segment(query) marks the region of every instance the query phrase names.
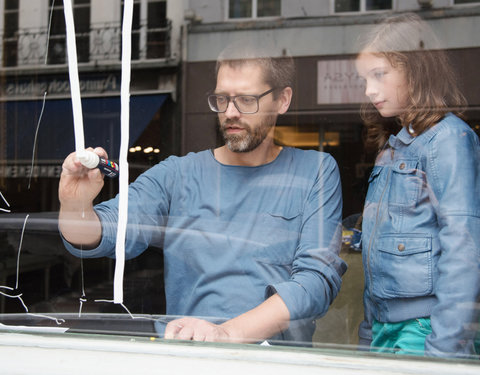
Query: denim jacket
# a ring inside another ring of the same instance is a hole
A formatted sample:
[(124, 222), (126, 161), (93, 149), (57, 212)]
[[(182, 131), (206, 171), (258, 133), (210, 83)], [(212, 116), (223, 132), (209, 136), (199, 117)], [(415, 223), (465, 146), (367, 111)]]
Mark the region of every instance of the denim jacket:
[(376, 163), (369, 179), (369, 187), (365, 203), (362, 233), (362, 248), (365, 282), (364, 302), (365, 316), (359, 331), (361, 339), (371, 340), (371, 324), (374, 319), (381, 322), (396, 322), (423, 317), (431, 317), (432, 334), (427, 337), (425, 344), (425, 355), (474, 355), (473, 342), (475, 334), (474, 323), (478, 323), (478, 308), (480, 281), (480, 148), (478, 136), (461, 120), (450, 112), (437, 124), (414, 138), (405, 127), (395, 136), (391, 136), (386, 146), (377, 158)]

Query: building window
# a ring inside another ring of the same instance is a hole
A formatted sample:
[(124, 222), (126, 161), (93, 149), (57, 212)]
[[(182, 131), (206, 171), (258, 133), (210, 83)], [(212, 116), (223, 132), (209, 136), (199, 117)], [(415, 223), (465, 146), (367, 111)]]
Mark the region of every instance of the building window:
[(17, 66), (18, 46), (19, 17), (19, 0), (5, 0), (4, 15), (4, 23), (3, 46), (3, 66)]
[(280, 16), (281, 14), (281, 0), (228, 0), (228, 18), (232, 19), (245, 18), (273, 17)]
[[(141, 32), (140, 13), (141, 15), (140, 8), (140, 1), (134, 1), (133, 10), (132, 26), (131, 33), (131, 56), (132, 60), (138, 60), (140, 57), (140, 36)], [(122, 12), (121, 10), (122, 18), (122, 23), (123, 25), (124, 3), (122, 0)]]
[(162, 58), (168, 56), (169, 48), (169, 43), (168, 22), (166, 16), (166, 0), (157, 0), (155, 1), (149, 1), (148, 6), (147, 29), (147, 58)]
[(355, 12), (365, 12), (376, 11), (391, 10), (393, 6), (393, 0), (334, 0), (334, 13)]
[[(170, 52), (170, 25), (166, 15), (166, 0), (152, 0), (144, 1), (136, 0), (134, 3), (132, 27), (132, 60), (163, 58), (168, 57)], [(122, 18), (123, 16), (123, 3), (122, 5)]]
[[(48, 64), (62, 64), (66, 62), (66, 29), (64, 13), (63, 1), (59, 0), (55, 0), (53, 4), (53, 11), (50, 6), (49, 12), (53, 12), (52, 15), (49, 46), (48, 53)], [(90, 0), (74, 0), (73, 5), (73, 11), (76, 37), (77, 57), (79, 62), (89, 62), (90, 18)]]

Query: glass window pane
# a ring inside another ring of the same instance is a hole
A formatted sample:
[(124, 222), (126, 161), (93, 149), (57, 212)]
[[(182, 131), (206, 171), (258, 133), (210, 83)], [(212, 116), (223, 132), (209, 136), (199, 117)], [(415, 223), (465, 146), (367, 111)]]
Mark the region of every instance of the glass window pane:
[(336, 0), (335, 3), (335, 11), (336, 13), (345, 12), (359, 11), (360, 9), (360, 0)]
[(90, 29), (90, 9), (87, 7), (77, 7), (79, 8), (74, 8), (74, 14), (75, 32), (77, 33), (88, 32)]
[(248, 18), (252, 17), (252, 0), (229, 0), (229, 18)]
[(138, 32), (136, 33), (132, 33), (131, 40), (132, 45), (131, 48), (131, 56), (132, 60), (138, 60), (140, 57), (140, 36)]
[(12, 66), (16, 66), (17, 64), (17, 42), (16, 40), (14, 41), (4, 41), (3, 52), (3, 66), (7, 67)]
[[(132, 27), (131, 42), (131, 56), (132, 60), (138, 60), (140, 57), (140, 3), (136, 0), (133, 5)], [(122, 0), (122, 4), (121, 13), (122, 21), (123, 23), (124, 5)], [(121, 44), (119, 47), (121, 48)]]
[(4, 37), (10, 37), (15, 35), (18, 31), (18, 12), (14, 12), (12, 13), (6, 14), (5, 18), (4, 19)]
[(281, 14), (281, 4), (280, 0), (258, 0), (257, 7), (257, 16), (259, 17), (263, 17), (280, 16)]
[(371, 10), (384, 10), (391, 9), (392, 7), (392, 0), (367, 0), (366, 5), (366, 10), (370, 11)]
[(147, 23), (149, 29), (154, 28), (158, 28), (165, 27), (166, 23), (166, 1), (150, 1), (148, 4), (148, 19)]
[(76, 40), (77, 54), (77, 58), (79, 62), (88, 62), (89, 60), (89, 54), (90, 38), (88, 34), (87, 35), (77, 36)]
[[(132, 27), (132, 30), (139, 30), (140, 28), (140, 3), (138, 2), (134, 2), (133, 7)], [(121, 12), (122, 22), (123, 22), (124, 7), (123, 0), (122, 2)]]
[[(132, 29), (135, 30), (139, 30), (140, 28), (140, 4), (138, 3), (134, 3), (133, 11), (132, 24)], [(123, 17), (123, 6), (122, 8), (122, 19)]]
[(148, 46), (147, 47), (147, 58), (161, 58), (166, 57), (166, 53), (168, 46), (168, 41), (167, 36), (169, 35), (165, 32), (148, 32), (147, 42)]
[(79, 62), (88, 62), (90, 58), (89, 52), (90, 48), (90, 34), (89, 36), (90, 28), (90, 0), (82, 0), (81, 2), (75, 1), (73, 11), (75, 27), (77, 52)]
[(51, 20), (50, 30), (50, 34), (53, 35), (61, 34), (65, 34), (65, 20), (63, 11), (63, 7), (61, 8), (56, 8), (58, 7), (54, 8)]
[(20, 0), (6, 0), (5, 3), (5, 10), (13, 10), (18, 9), (19, 1)]
[(66, 60), (66, 44), (65, 40), (66, 30), (64, 14), (63, 7), (55, 6), (52, 13), (51, 23), (50, 30), (50, 37), (47, 54), (48, 54), (48, 64), (63, 64)]
[(18, 62), (18, 41), (19, 21), (18, 4), (18, 0), (7, 0), (5, 3), (5, 11), (3, 17), (4, 21), (3, 40), (3, 47), (2, 66), (9, 67), (13, 66), (17, 66)]
[[(82, 255), (113, 255), (117, 220), (115, 201), (97, 207), (105, 222), (100, 252), (69, 253), (58, 232), (59, 184), (63, 161), (75, 148), (63, 0), (1, 0), (0, 117), (0, 347), (33, 339), (37, 352), (40, 341), (54, 339), (43, 328), (61, 328), (69, 343), (94, 341), (98, 354), (102, 339), (119, 344), (165, 353), (163, 323), (186, 314), (221, 322), (261, 304), (270, 293), (279, 292), (295, 318), (277, 337), (256, 328), (249, 342), (269, 342), (273, 347), (235, 344), (234, 351), (249, 350), (244, 359), (261, 365), (283, 359), (301, 371), (307, 366), (348, 368), (361, 363), (363, 374), (385, 370), (388, 360), (414, 375), (403, 366), (418, 359), (359, 353), (359, 326), (366, 313), (403, 298), (397, 313), (407, 312), (415, 328), (428, 328), (423, 309), (410, 311), (409, 300), (427, 307), (441, 301), (431, 312), (436, 339), (454, 347), (447, 354), (469, 349), (456, 372), (477, 375), (480, 364), (470, 348), (479, 323), (470, 309), (477, 308), (479, 278), (478, 251), (480, 247), (477, 140), (467, 126), (480, 135), (480, 77), (476, 73), (480, 55), (480, 33), (472, 32), (480, 22), (479, 1), (451, 0), (435, 1), (426, 21), (447, 39), (447, 53), (467, 103), (463, 106), (449, 75), (440, 73), (443, 59), (438, 48), (427, 58), (430, 39), (422, 32), (423, 47), (418, 53), (402, 50), (405, 71), (410, 71), (410, 59), (427, 72), (414, 77), (425, 96), (418, 97), (420, 119), (441, 102), (450, 113), (462, 107), (467, 124), (456, 123), (447, 135), (441, 129), (414, 157), (404, 139), (424, 140), (423, 133), (413, 136), (385, 111), (392, 109), (401, 121), (411, 98), (404, 71), (395, 71), (392, 88), (383, 94), (397, 102), (394, 109), (386, 96), (364, 95), (380, 81), (389, 84), (394, 67), (382, 57), (364, 54), (359, 63), (357, 39), (380, 23), (385, 16), (404, 14), (388, 11), (401, 1), (332, 0), (135, 0), (133, 20), (128, 167), (130, 183), (152, 167), (131, 189), (122, 305), (112, 304), (115, 258), (88, 259)], [(120, 144), (122, 64), (122, 0), (73, 0), (85, 146), (104, 148), (113, 162), (118, 163)], [(221, 65), (222, 75), (216, 76), (217, 57), (224, 47), (234, 47), (236, 57), (266, 51), (271, 41), (274, 56), (291, 55), (295, 69), (282, 66), (280, 59), (260, 65)], [(224, 344), (212, 344), (175, 342), (170, 356), (183, 362), (190, 353), (204, 361), (206, 351)], [(259, 159), (250, 153), (263, 138), (279, 152), (277, 160)], [(95, 204), (116, 197), (119, 180), (106, 178)], [(421, 358), (423, 363), (448, 375), (456, 361)], [(277, 115), (275, 100), (284, 100), (284, 86), (292, 87), (292, 101), (287, 113)], [(19, 336), (7, 324), (41, 328), (43, 332)], [(407, 24), (399, 32), (418, 47), (417, 28)], [(438, 269), (461, 273), (452, 285)], [(88, 217), (80, 214), (71, 232), (77, 232)], [(374, 39), (399, 40), (384, 29)], [(219, 115), (213, 112), (226, 109), (219, 98), (212, 104), (212, 97), (222, 97), (231, 111)], [(238, 109), (245, 114), (230, 122), (222, 120)], [(251, 154), (259, 165), (242, 165)], [(63, 364), (77, 366), (51, 349)], [(362, 304), (372, 298), (379, 297), (379, 306)], [(176, 7), (171, 20), (167, 19), (167, 5)], [(222, 152), (234, 157), (226, 164), (221, 163)], [(184, 5), (195, 18), (184, 21)], [(416, 0), (408, 0), (415, 15), (419, 8)], [(0, 373), (5, 373), (5, 362), (12, 356), (3, 356)], [(364, 141), (375, 142), (375, 148), (367, 149)], [(434, 315), (445, 313), (444, 325)], [(369, 326), (362, 325), (362, 334), (369, 335)], [(429, 177), (432, 170), (438, 173), (438, 181)], [(81, 236), (92, 234), (90, 225)], [(465, 153), (465, 144), (476, 152)], [(267, 325), (277, 314), (268, 314)], [(59, 325), (53, 318), (66, 319)]]

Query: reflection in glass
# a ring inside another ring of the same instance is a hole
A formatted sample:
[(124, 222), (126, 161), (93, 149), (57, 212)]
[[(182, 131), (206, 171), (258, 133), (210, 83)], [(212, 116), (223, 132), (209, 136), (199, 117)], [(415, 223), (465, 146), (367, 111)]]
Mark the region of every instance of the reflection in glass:
[(229, 0), (229, 18), (248, 18), (252, 17), (252, 0)]
[(260, 17), (264, 17), (279, 16), (281, 13), (281, 4), (280, 0), (258, 0), (257, 7), (257, 16)]
[(335, 0), (335, 13), (346, 12), (366, 11), (385, 10), (392, 9), (392, 0)]
[(4, 17), (3, 47), (3, 66), (7, 67), (10, 66), (16, 66), (17, 64), (18, 41), (19, 13), (18, 4), (18, 0), (9, 0), (5, 2)]
[(374, 147), (377, 155), (371, 175), (363, 212), (362, 235), (365, 286), (364, 299), (365, 319), (360, 328), (361, 340), (371, 341), (371, 351), (425, 356), (468, 357), (475, 355), (475, 338), (479, 316), (477, 304), (480, 297), (479, 233), (480, 215), (471, 211), (480, 211), (480, 200), (477, 190), (480, 185), (480, 143), (476, 134), (463, 119), (466, 102), (448, 59), (429, 25), (415, 13), (387, 17), (362, 38), (356, 62), (359, 75), (365, 80), (365, 93), (371, 101), (361, 108), (367, 131), (366, 143)]
[(367, 0), (366, 5), (366, 9), (367, 11), (372, 10), (382, 10), (391, 9), (392, 7), (392, 0)]
[[(0, 287), (0, 292), (12, 295), (22, 294), (29, 315), (19, 299), (0, 296), (0, 323), (67, 329), (66, 337), (87, 332), (91, 338), (100, 334), (142, 336), (149, 342), (156, 334), (154, 319), (172, 320), (166, 313), (164, 279), (168, 270), (164, 265), (163, 248), (151, 246), (141, 255), (126, 262), (124, 285), (124, 307), (107, 302), (112, 297), (113, 259), (79, 259), (66, 252), (58, 232), (58, 182), (63, 160), (73, 148), (73, 130), (65, 56), (65, 31), (62, 0), (55, 0), (47, 67), (44, 63), (47, 43), (47, 24), (52, 0), (0, 0), (4, 5), (2, 39), (3, 43), (2, 64), (0, 92), (0, 225)], [(211, 90), (215, 49), (245, 33), (255, 39), (271, 38), (279, 45), (278, 54), (284, 49), (293, 54), (297, 68), (295, 103), (275, 129), (275, 142), (281, 146), (329, 152), (338, 163), (342, 181), (344, 218), (357, 217), (363, 206), (366, 181), (371, 174), (373, 156), (363, 154), (362, 141), (364, 130), (359, 114), (359, 102), (351, 94), (365, 89), (343, 62), (354, 60), (349, 50), (358, 32), (374, 21), (371, 13), (328, 18), (328, 12), (334, 3), (336, 12), (359, 12), (391, 9), (394, 1), (308, 1), (300, 2), (260, 0), (239, 1), (207, 0), (188, 2), (198, 17), (184, 29), (186, 56), (174, 49), (182, 41), (175, 35), (185, 24), (181, 11), (177, 20), (168, 19), (179, 0), (136, 0), (133, 27), (133, 55), (130, 147), (129, 160), (132, 180), (167, 157), (214, 146), (221, 136), (216, 133), (216, 115), (210, 112), (204, 95)], [(113, 159), (117, 160), (119, 141), (119, 106), (118, 99), (122, 1), (72, 1), (79, 8), (75, 15), (79, 46), (81, 76), (87, 145), (102, 145)], [(361, 229), (361, 221), (344, 219), (340, 257), (350, 266), (343, 278), (340, 292), (325, 316), (315, 320), (316, 327), (312, 344), (315, 355), (326, 348), (347, 348), (356, 356), (359, 324), (363, 318), (363, 278), (362, 254), (353, 238)], [(449, 54), (460, 75), (459, 82), (470, 102), (468, 112), (469, 124), (480, 134), (478, 88), (475, 64), (478, 60), (478, 35), (459, 25), (467, 19), (477, 23), (476, 6), (457, 5), (428, 15), (443, 33), (454, 36)], [(282, 27), (287, 24), (308, 22), (321, 13), (321, 22), (332, 23), (341, 17), (344, 33), (328, 33), (333, 27)], [(248, 19), (283, 15), (286, 21), (264, 19), (260, 22), (223, 22), (229, 7), (231, 18)], [(48, 92), (35, 150), (35, 164), (31, 166), (35, 129), (42, 110), (42, 94)], [(113, 197), (117, 191), (117, 182), (106, 179), (100, 202)], [(280, 240), (277, 221), (299, 219), (270, 217), (265, 213), (264, 220), (273, 223), (271, 229)], [(196, 215), (204, 217), (202, 212), (193, 212), (187, 203), (184, 213), (174, 220), (190, 220)], [(228, 241), (244, 241), (251, 250), (252, 236), (235, 234)], [(212, 54), (198, 61), (195, 50), (207, 51)], [(112, 4), (115, 8), (110, 11), (98, 11), (99, 4)], [(476, 5), (480, 2), (458, 0), (447, 3)], [(66, 320), (61, 326), (54, 321), (34, 313)], [(211, 233), (197, 233), (199, 238), (217, 238)], [(262, 93), (265, 89), (228, 94)], [(428, 365), (446, 365), (443, 361), (430, 361)], [(443, 25), (444, 15), (448, 17), (448, 30)], [(417, 1), (404, 2), (418, 9)], [(314, 43), (324, 35), (327, 43)], [(28, 219), (22, 236), (22, 227), (27, 213)], [(155, 234), (162, 236), (161, 228), (155, 228)], [(291, 347), (283, 353), (298, 353)], [(304, 32), (313, 37), (298, 38)], [(197, 43), (199, 34), (206, 42)], [(188, 346), (195, 351), (201, 344)], [(33, 185), (27, 187), (30, 174)], [(207, 197), (216, 203), (217, 196)], [(321, 79), (328, 76), (328, 85)], [(2, 339), (8, 336), (3, 328)], [(454, 44), (461, 39), (461, 47)], [(117, 341), (131, 341), (116, 337)]]
[(359, 11), (360, 9), (360, 0), (336, 0), (335, 3), (335, 12), (344, 12)]

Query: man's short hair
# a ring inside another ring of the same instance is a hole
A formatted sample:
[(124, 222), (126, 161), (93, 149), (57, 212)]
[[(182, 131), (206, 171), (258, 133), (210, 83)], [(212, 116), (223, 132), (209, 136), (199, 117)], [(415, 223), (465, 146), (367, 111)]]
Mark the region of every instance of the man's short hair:
[(216, 69), (216, 75), (218, 78), (218, 73), (221, 66), (240, 67), (249, 64), (260, 66), (263, 71), (264, 81), (272, 88), (282, 88), (289, 87), (293, 88), (295, 83), (295, 65), (292, 57), (287, 55), (284, 50), (279, 52), (269, 46), (258, 44), (246, 43), (240, 41), (231, 44), (221, 52), (217, 60)]

